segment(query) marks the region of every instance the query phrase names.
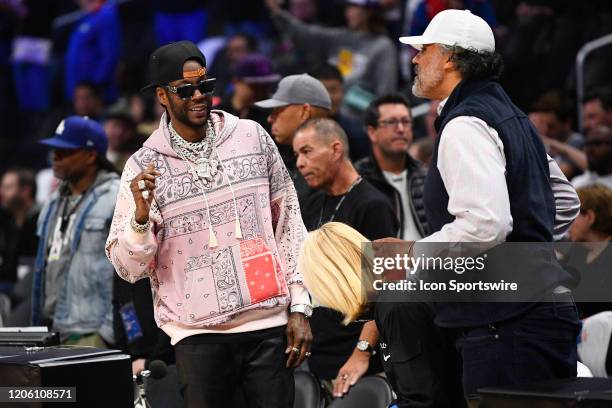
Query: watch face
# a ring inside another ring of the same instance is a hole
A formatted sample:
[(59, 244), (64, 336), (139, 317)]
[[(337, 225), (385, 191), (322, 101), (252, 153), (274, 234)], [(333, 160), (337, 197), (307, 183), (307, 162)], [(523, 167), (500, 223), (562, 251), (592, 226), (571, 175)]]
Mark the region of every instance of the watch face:
[(290, 308), (290, 312), (295, 312), (303, 314), (305, 317), (310, 318), (312, 315), (313, 308), (309, 305), (295, 305), (297, 306), (293, 306)]
[(367, 341), (363, 340), (362, 340), (357, 343), (357, 348), (362, 351), (366, 351), (368, 348), (369, 344)]
[(313, 312), (313, 308), (311, 306), (307, 305), (306, 304), (304, 312), (307, 317), (311, 317), (311, 316)]

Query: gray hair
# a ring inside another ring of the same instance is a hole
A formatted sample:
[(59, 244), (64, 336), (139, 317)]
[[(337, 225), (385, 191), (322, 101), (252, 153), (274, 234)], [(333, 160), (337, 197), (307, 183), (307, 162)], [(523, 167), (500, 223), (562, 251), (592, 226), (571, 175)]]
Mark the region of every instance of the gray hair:
[(348, 138), (345, 132), (337, 122), (328, 118), (314, 118), (316, 119), (311, 119), (299, 126), (295, 133), (309, 129), (313, 129), (318, 138), (323, 139), (327, 142), (330, 142), (334, 140), (339, 140), (342, 144), (344, 148), (344, 157), (349, 159), (349, 147)]
[(464, 80), (481, 79), (490, 78), (499, 79), (503, 70), (503, 61), (501, 55), (497, 52), (480, 52), (472, 49), (468, 49), (455, 45), (452, 46), (440, 44), (443, 50), (451, 54), (448, 60), (454, 62), (455, 67)]

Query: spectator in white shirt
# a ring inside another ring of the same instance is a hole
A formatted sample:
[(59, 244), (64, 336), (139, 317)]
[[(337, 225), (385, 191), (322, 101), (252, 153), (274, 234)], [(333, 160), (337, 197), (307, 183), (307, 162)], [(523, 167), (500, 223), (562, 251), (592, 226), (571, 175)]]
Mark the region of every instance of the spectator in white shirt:
[[(533, 248), (542, 248), (555, 237), (556, 200), (551, 187), (548, 158), (543, 143), (525, 114), (514, 105), (497, 81), (501, 72), (501, 57), (496, 53), (493, 32), (486, 22), (468, 11), (446, 10), (435, 16), (422, 36), (404, 37), (399, 40), (420, 50), (413, 60), (417, 74), (413, 87), (415, 96), (441, 101), (435, 126), (438, 134), (431, 164), (425, 185), (425, 207), (428, 221), (434, 233), (419, 242), (476, 242), (494, 245), (503, 242), (534, 242)], [(560, 285), (572, 278), (552, 256), (534, 259), (526, 256), (512, 261), (517, 277), (528, 273), (534, 285), (538, 284), (539, 301), (518, 303), (437, 303), (436, 323), (443, 327), (458, 329), (456, 345), (461, 357), (463, 369), (463, 388), (471, 406), (478, 406), (476, 391), (480, 387), (518, 384), (576, 376), (576, 337), (580, 327), (575, 305), (568, 290)], [(519, 338), (516, 333), (528, 333)]]

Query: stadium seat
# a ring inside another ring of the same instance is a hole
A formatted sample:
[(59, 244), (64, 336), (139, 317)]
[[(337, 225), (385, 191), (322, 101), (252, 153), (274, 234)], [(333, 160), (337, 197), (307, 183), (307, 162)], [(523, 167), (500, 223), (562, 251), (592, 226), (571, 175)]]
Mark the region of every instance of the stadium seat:
[(348, 394), (342, 398), (335, 399), (327, 408), (387, 408), (393, 399), (392, 390), (389, 384), (384, 378), (376, 376), (369, 376), (361, 379), (350, 389)]
[(294, 373), (295, 389), (294, 408), (321, 408), (323, 404), (321, 393), (321, 388), (318, 380), (313, 374), (307, 371), (297, 370)]

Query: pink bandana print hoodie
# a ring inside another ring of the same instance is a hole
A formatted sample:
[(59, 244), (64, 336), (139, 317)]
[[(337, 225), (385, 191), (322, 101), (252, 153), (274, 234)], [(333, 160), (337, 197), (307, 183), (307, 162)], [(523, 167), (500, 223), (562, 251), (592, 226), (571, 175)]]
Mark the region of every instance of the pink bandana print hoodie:
[[(160, 126), (128, 161), (123, 172), (113, 220), (105, 251), (119, 275), (131, 283), (148, 276), (151, 281), (156, 322), (171, 338), (173, 344), (190, 335), (202, 333), (243, 332), (279, 326), (287, 322), (287, 308), (289, 304), (311, 304), (302, 282), (302, 277), (297, 268), (297, 257), (307, 233), (301, 217), (297, 196), (291, 179), (271, 138), (258, 123), (248, 120), (242, 120), (223, 111), (213, 110), (211, 116), (217, 137), (216, 146), (219, 158), (223, 165), (212, 181), (196, 180), (186, 162), (180, 158), (172, 148), (165, 113), (160, 122)], [(151, 229), (145, 233), (137, 233), (129, 226), (136, 206), (129, 186), (132, 179), (147, 167), (152, 162), (161, 175), (157, 179), (150, 213)], [(210, 220), (218, 245), (209, 245)], [(237, 238), (237, 219), (242, 237)]]

